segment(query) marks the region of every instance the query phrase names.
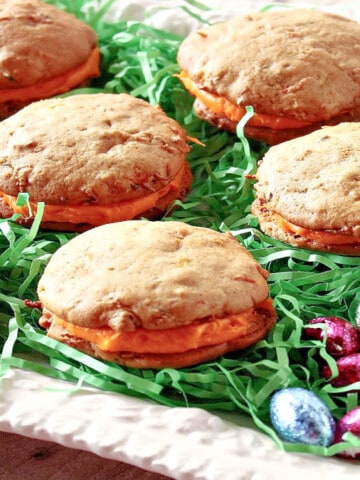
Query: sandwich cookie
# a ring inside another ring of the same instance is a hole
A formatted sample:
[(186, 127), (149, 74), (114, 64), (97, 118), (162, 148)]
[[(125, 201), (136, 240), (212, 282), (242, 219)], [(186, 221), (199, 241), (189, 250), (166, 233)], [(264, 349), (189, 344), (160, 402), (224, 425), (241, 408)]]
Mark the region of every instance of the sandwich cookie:
[[(68, 231), (81, 231), (97, 225), (140, 217), (154, 218), (165, 213), (175, 199), (182, 199), (189, 188), (192, 178), (186, 156), (190, 149), (185, 132), (177, 122), (166, 115), (160, 108), (126, 94), (106, 94), (100, 93), (49, 99), (35, 102), (0, 123), (0, 214), (4, 219), (18, 212), (21, 216), (18, 221), (31, 225), (40, 201), (45, 203), (41, 226), (48, 229)], [(28, 192), (31, 206), (17, 206), (17, 195), (22, 192)]]
[(39, 324), (46, 329), (49, 336), (96, 357), (134, 368), (146, 368), (185, 367), (214, 359), (228, 352), (246, 348), (264, 338), (275, 323), (276, 313), (271, 301), (267, 282), (268, 272), (261, 267), (247, 250), (229, 233), (219, 233), (207, 228), (190, 226), (181, 222), (134, 220), (100, 226), (80, 234), (58, 249), (50, 260), (38, 284), (38, 297), (44, 310)]
[(294, 246), (320, 251), (350, 255), (360, 255), (360, 123), (344, 123), (336, 126), (326, 127), (299, 138), (271, 147), (260, 162), (256, 175), (257, 181), (255, 185), (256, 198), (252, 206), (252, 213), (258, 218), (261, 229), (268, 235)]
[(46, 98), (62, 93), (85, 83), (91, 78), (99, 75), (100, 54), (97, 45), (97, 35), (91, 27), (79, 20), (74, 16), (38, 0), (2, 0), (0, 7), (0, 20), (1, 24), (0, 39), (0, 119), (6, 118), (24, 106), (35, 100)]
[(225, 22), (206, 27), (189, 35), (180, 46), (178, 53), (178, 62), (182, 70), (179, 76), (185, 87), (195, 98), (194, 109), (198, 116), (222, 129), (234, 132), (238, 123), (244, 115), (247, 106), (253, 106), (255, 113), (245, 126), (245, 134), (250, 138), (263, 141), (271, 145), (309, 133), (324, 124), (335, 124), (345, 121), (358, 121), (360, 117), (360, 24), (344, 17), (312, 9), (290, 9), (266, 11), (237, 17)]

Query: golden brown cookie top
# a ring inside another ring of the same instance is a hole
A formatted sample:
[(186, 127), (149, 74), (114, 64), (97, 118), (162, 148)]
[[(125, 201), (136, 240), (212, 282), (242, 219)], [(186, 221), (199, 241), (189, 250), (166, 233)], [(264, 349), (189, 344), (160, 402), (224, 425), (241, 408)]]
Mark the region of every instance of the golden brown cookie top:
[(189, 75), (198, 87), (229, 99), (232, 103), (243, 106), (252, 105), (257, 113), (294, 117), (308, 121), (322, 121), (359, 108), (360, 96), (360, 25), (355, 21), (329, 13), (314, 10), (289, 8), (284, 10), (260, 12), (234, 18), (226, 22), (206, 27), (189, 35), (179, 48), (178, 61), (183, 70)]
[(226, 234), (200, 227), (195, 227), (179, 222), (133, 220), (97, 227), (72, 239), (55, 253), (47, 266), (38, 286), (38, 294), (44, 310), (80, 326), (95, 327), (108, 325), (115, 330), (122, 331), (132, 330), (138, 326), (148, 329), (164, 329), (192, 323), (199, 319), (243, 312), (268, 298), (267, 273), (230, 233)]
[(336, 126), (326, 127), (300, 138), (292, 140), (270, 148), (260, 163), (256, 176), (258, 181), (255, 185), (258, 198), (263, 199), (270, 210), (281, 215), (285, 219), (299, 226), (315, 230), (352, 228), (353, 234), (360, 236), (360, 123), (343, 123)]
[(186, 142), (186, 133), (176, 121), (168, 117), (160, 108), (126, 94), (105, 94), (99, 93), (41, 100), (32, 104), (0, 123), (0, 190), (15, 197), (21, 191), (29, 192), (31, 200), (64, 205), (89, 204), (110, 205), (114, 203), (137, 198), (158, 191), (172, 181), (183, 166), (190, 147)]
[(0, 89), (9, 89), (30, 86), (66, 73), (87, 60), (91, 51), (97, 45), (97, 37), (95, 32), (87, 25), (70, 14), (37, 0), (2, 0), (0, 8), (0, 72)]

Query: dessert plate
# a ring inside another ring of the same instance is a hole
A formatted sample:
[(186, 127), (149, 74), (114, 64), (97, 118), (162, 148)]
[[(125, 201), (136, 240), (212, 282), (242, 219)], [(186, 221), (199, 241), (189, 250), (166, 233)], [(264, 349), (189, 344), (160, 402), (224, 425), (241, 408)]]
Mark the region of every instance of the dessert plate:
[[(197, 408), (170, 408), (151, 402), (119, 394), (108, 393), (90, 388), (80, 387), (33, 372), (10, 368), (0, 380), (0, 430), (58, 443), (72, 448), (90, 451), (102, 457), (121, 461), (180, 480), (288, 480), (317, 479), (338, 480), (352, 479), (359, 471), (359, 464), (335, 458), (327, 458), (302, 454), (292, 454), (279, 450), (272, 440), (257, 430), (249, 418), (234, 413), (210, 412)], [(185, 10), (175, 8), (180, 2), (157, 2), (146, 0), (142, 2), (117, 0), (109, 13), (114, 21), (132, 19), (147, 22), (155, 27), (184, 35), (198, 26), (196, 18), (187, 16)], [(204, 13), (204, 19), (214, 22), (230, 17), (235, 11), (239, 13), (256, 10), (270, 3), (256, 0), (244, 0), (238, 3), (229, 1), (211, 0), (205, 3), (213, 9)], [(353, 1), (323, 1), (318, 7), (360, 20), (360, 7)], [(285, 4), (309, 6), (311, 2), (282, 2), (276, 5), (281, 8)], [(169, 9), (157, 9), (158, 3), (169, 5)]]
[(339, 459), (287, 453), (278, 449), (272, 440), (255, 429), (248, 418), (234, 414), (228, 415), (212, 413), (196, 408), (165, 407), (152, 402), (117, 394), (108, 393), (86, 388), (75, 388), (67, 382), (19, 369), (10, 369), (0, 382), (0, 430), (59, 443), (68, 447), (89, 451), (103, 457), (124, 462), (180, 480), (289, 480), (316, 480), (325, 478), (329, 480), (349, 480), (359, 473), (359, 464)]

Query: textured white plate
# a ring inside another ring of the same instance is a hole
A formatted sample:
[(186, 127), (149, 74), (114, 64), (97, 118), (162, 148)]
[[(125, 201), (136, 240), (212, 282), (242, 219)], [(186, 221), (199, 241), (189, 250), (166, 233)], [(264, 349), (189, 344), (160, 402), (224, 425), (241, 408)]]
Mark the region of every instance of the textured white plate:
[[(70, 447), (90, 451), (106, 458), (122, 461), (181, 480), (280, 480), (349, 480), (359, 473), (359, 464), (333, 459), (304, 455), (290, 454), (277, 450), (271, 439), (251, 428), (247, 419), (234, 416), (225, 419), (196, 408), (171, 408), (117, 394), (106, 393), (90, 389), (73, 392), (70, 384), (30, 372), (15, 369), (8, 372), (0, 383), (0, 430), (51, 441)], [(244, 426), (236, 425), (243, 422)]]
[[(199, 28), (201, 24), (187, 14), (179, 5), (185, 6), (189, 7), (185, 0), (116, 0), (109, 13), (109, 20), (113, 21), (126, 20), (135, 20), (144, 22), (160, 29), (165, 29), (184, 36), (194, 29)], [(236, 14), (241, 14), (258, 10), (265, 6), (271, 5), (275, 8), (283, 8), (287, 5), (299, 7), (315, 8), (325, 10), (334, 13), (338, 13), (349, 17), (360, 22), (360, 8), (358, 0), (319, 0), (316, 2), (313, 0), (280, 0), (272, 2), (271, 0), (243, 0), (239, 1), (233, 0), (205, 0), (201, 2), (213, 10), (199, 12), (195, 7), (191, 9), (203, 19), (213, 23), (221, 21), (230, 17)], [(160, 6), (168, 8), (158, 8)]]
[[(342, 460), (286, 453), (278, 450), (272, 440), (256, 430), (247, 418), (234, 415), (220, 416), (195, 408), (170, 408), (118, 394), (105, 393), (91, 389), (81, 389), (74, 392), (71, 384), (30, 372), (12, 369), (0, 381), (0, 431), (12, 432), (39, 439), (53, 441), (68, 447), (90, 451), (106, 458), (122, 461), (181, 480), (285, 480), (350, 480), (359, 474), (360, 465)], [(120, 0), (115, 5), (111, 17), (115, 19), (126, 19), (145, 20), (158, 28), (167, 28), (182, 35), (199, 26), (181, 10), (155, 11), (153, 0), (133, 1)], [(211, 0), (203, 3), (220, 9), (207, 14), (207, 18), (214, 21), (229, 17), (231, 11), (245, 12), (258, 9), (270, 2), (258, 0), (245, 0), (238, 2), (227, 0)], [(360, 20), (360, 5), (355, 1), (322, 0), (317, 3), (317, 8), (321, 8)], [(284, 2), (303, 6), (315, 2)], [(175, 3), (170, 1), (165, 3), (171, 6)]]

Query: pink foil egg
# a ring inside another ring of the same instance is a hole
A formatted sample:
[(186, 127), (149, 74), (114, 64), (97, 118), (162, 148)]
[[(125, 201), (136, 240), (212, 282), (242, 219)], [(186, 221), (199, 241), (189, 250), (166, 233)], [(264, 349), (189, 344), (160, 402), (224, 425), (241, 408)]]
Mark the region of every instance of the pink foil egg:
[[(338, 387), (346, 386), (356, 382), (360, 381), (360, 353), (354, 353), (337, 359), (336, 363), (338, 368), (338, 375), (329, 381), (333, 386)], [(322, 370), (322, 375), (328, 380), (331, 376), (331, 371), (329, 366), (325, 366)]]
[[(356, 436), (360, 438), (360, 405), (345, 414), (341, 419), (336, 422), (336, 426), (334, 439), (334, 443), (339, 443), (343, 441), (343, 437), (345, 433), (349, 432)], [(360, 458), (360, 447), (351, 447), (338, 454), (339, 456), (349, 458)]]
[(344, 356), (358, 352), (360, 349), (360, 338), (359, 331), (350, 322), (338, 317), (332, 316), (327, 317), (319, 317), (309, 320), (308, 325), (312, 325), (321, 324), (326, 326), (326, 329), (321, 328), (305, 327), (304, 334), (309, 338), (321, 340), (326, 336), (326, 349), (329, 354), (335, 357), (339, 357)]

